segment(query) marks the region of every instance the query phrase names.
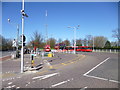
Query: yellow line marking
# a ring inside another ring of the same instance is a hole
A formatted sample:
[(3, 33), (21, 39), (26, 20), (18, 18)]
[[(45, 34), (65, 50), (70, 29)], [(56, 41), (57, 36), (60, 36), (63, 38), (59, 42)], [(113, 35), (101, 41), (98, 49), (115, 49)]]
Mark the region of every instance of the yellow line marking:
[(42, 74), (49, 71), (45, 70), (41, 72), (37, 72), (36, 74)]
[[(3, 73), (2, 78), (10, 77), (11, 76), (15, 76), (17, 74), (11, 73), (6, 73), (8, 74), (4, 74)], [(1, 77), (1, 76), (0, 75), (0, 77)]]
[(65, 63), (61, 63), (63, 65), (67, 65)]
[[(74, 59), (67, 61), (69, 63), (64, 62), (66, 63), (62, 63), (54, 66), (55, 69), (57, 69), (64, 66), (72, 64), (84, 58), (85, 56), (86, 55), (82, 55), (81, 59), (79, 56), (80, 59), (78, 59), (78, 57)], [(79, 60), (76, 60), (77, 59)], [(70, 63), (70, 61), (71, 61), (71, 62)]]

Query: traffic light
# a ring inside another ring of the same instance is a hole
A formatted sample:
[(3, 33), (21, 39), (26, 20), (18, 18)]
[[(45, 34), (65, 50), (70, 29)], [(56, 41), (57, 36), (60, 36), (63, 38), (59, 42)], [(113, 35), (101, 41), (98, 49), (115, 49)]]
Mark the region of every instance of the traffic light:
[[(23, 34), (23, 42), (27, 41), (26, 40), (26, 38)], [(22, 41), (22, 34), (21, 36), (21, 43)]]
[(26, 43), (23, 43), (23, 45), (24, 47)]
[(23, 34), (23, 42), (25, 42), (26, 38)]

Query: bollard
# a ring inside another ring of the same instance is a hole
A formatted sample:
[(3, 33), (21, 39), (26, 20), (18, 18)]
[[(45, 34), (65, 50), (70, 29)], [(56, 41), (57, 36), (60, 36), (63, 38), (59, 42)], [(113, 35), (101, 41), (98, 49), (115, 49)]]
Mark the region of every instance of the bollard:
[(111, 54), (111, 50), (110, 48), (110, 52)]
[(31, 68), (35, 67), (34, 66), (34, 59), (33, 61), (34, 56), (32, 54), (31, 56)]

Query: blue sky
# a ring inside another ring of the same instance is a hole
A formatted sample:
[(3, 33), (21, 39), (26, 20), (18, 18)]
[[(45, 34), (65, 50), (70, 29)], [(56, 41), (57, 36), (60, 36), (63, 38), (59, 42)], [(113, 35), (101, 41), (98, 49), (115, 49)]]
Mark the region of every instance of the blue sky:
[[(24, 32), (28, 42), (33, 34), (33, 32), (37, 31), (40, 32), (45, 38), (45, 33), (46, 33), (45, 29), (46, 19), (45, 12), (47, 9), (48, 13), (47, 19), (48, 29), (48, 37), (52, 37), (51, 36), (57, 39), (61, 38), (63, 40), (67, 39), (72, 40), (73, 38), (73, 30), (69, 28), (66, 28), (69, 26), (74, 27), (78, 25), (79, 24), (80, 26), (78, 30), (77, 31), (77, 38), (85, 38), (86, 35), (100, 36), (104, 36), (108, 38), (108, 40), (112, 41), (116, 40), (112, 37), (112, 30), (117, 29), (118, 27), (118, 3), (116, 2), (25, 2), (25, 13), (27, 13), (29, 17), (27, 18), (25, 18), (25, 27)], [(12, 38), (12, 39), (16, 38), (16, 34), (17, 32), (16, 28), (17, 24), (19, 24), (20, 28), (20, 35), (21, 33), (21, 14), (20, 12), (22, 4), (21, 2), (3, 2), (2, 5), (2, 35), (7, 38)], [(16, 24), (16, 25), (12, 25), (7, 22), (7, 19), (10, 18), (12, 23)]]

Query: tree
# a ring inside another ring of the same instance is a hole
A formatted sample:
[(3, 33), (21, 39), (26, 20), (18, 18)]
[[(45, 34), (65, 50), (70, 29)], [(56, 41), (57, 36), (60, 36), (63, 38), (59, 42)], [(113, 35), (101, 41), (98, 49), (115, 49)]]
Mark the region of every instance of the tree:
[(52, 38), (51, 37), (48, 41), (48, 43), (49, 43), (51, 48), (54, 48), (55, 47), (56, 39)]
[(60, 38), (59, 37), (58, 43), (62, 43), (62, 39)]
[(110, 41), (106, 41), (104, 48), (110, 48), (111, 46), (111, 45)]
[(97, 36), (95, 37), (94, 38), (94, 47), (98, 47), (103, 48), (104, 47), (107, 40), (107, 38), (103, 36)]
[(93, 46), (93, 36), (91, 35), (86, 35), (87, 45), (89, 46)]
[(76, 42), (76, 46), (82, 46), (82, 40), (81, 39), (77, 39)]
[(67, 39), (62, 42), (67, 46), (70, 46), (70, 41)]
[(0, 37), (0, 42), (1, 42), (0, 46), (0, 50), (12, 50), (12, 41), (13, 40), (9, 39), (4, 38), (1, 34)]
[(87, 38), (83, 39), (83, 45), (86, 46), (87, 46), (87, 39), (85, 39)]
[(120, 46), (120, 30), (118, 29), (111, 31), (113, 32), (112, 37), (116, 38), (118, 41), (118, 46)]
[(33, 47), (34, 46), (38, 48), (43, 48), (43, 39), (41, 34), (39, 33), (37, 32), (39, 31), (35, 31), (33, 34), (33, 37), (31, 37), (31, 41), (30, 41)]

